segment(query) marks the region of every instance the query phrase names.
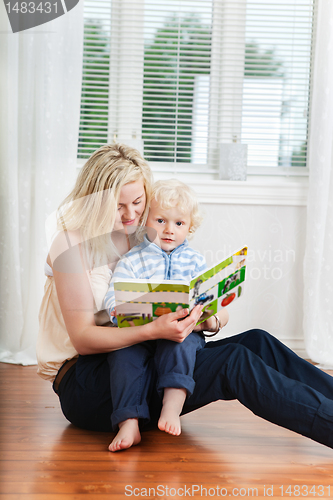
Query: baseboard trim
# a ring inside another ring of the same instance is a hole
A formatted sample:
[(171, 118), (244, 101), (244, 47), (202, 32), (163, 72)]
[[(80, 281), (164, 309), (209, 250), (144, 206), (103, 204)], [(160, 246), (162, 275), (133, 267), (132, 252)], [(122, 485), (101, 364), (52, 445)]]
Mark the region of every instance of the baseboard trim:
[(280, 339), (284, 344), (292, 350), (299, 356), (305, 359), (308, 359), (309, 357), (306, 350), (304, 340), (302, 339)]

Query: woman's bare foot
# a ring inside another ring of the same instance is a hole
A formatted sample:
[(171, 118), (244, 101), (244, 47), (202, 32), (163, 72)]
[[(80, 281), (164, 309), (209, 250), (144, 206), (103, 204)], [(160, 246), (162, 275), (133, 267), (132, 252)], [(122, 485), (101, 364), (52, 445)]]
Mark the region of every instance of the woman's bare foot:
[(117, 434), (109, 446), (109, 450), (113, 452), (118, 451), (129, 448), (134, 445), (136, 445), (141, 441), (141, 437), (138, 423), (138, 419), (132, 418), (119, 423), (119, 430)]
[(180, 414), (182, 410), (186, 397), (186, 390), (181, 388), (165, 388), (164, 391), (163, 404), (160, 417), (158, 423), (158, 428), (161, 430), (173, 435), (180, 435), (181, 431)]

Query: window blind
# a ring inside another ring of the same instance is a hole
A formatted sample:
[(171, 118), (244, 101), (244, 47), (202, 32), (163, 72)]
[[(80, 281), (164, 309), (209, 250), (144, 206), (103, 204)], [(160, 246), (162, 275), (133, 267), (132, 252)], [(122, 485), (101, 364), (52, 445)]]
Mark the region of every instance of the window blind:
[(280, 167), (306, 167), (306, 161), (311, 71), (314, 7), (314, 1), (291, 1), (281, 0), (277, 3), (249, 0), (247, 3), (245, 61), (243, 91), (241, 142), (248, 144), (248, 166)]
[(98, 148), (109, 141), (108, 119), (109, 109), (110, 58), (111, 22), (111, 3), (109, 0), (105, 1), (84, 1), (84, 36), (82, 82), (79, 137), (78, 146), (78, 158), (87, 158)]
[(200, 126), (209, 113), (209, 80), (211, 64), (213, 2), (208, 0), (204, 1), (173, 1), (160, 3), (146, 0), (145, 5), (145, 36), (142, 133), (145, 155), (153, 161), (167, 161), (187, 163), (206, 163), (206, 158), (208, 127)]
[(254, 169), (260, 167), (305, 167), (306, 161), (314, 17), (314, 0), (281, 0), (269, 3), (263, 0), (115, 0), (85, 0), (84, 7), (85, 23), (81, 112), (78, 156), (86, 159), (99, 145), (116, 140), (131, 143), (142, 143), (145, 158), (166, 170), (176, 165), (179, 171), (215, 172), (218, 167), (220, 143), (241, 142), (248, 145), (248, 167)]

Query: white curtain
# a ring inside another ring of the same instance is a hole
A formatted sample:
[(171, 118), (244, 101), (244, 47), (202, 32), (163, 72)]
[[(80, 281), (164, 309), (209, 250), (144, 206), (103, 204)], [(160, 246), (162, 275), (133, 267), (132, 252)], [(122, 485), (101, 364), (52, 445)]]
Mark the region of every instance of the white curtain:
[(313, 93), (311, 112), (311, 124), (309, 142), (309, 194), (307, 214), (307, 231), (304, 268), (304, 327), (306, 348), (309, 356), (312, 360), (327, 366), (333, 366), (333, 4), (332, 0), (318, 0), (318, 14), (314, 60)]
[(68, 13), (44, 25), (16, 34), (11, 32), (3, 2), (0, 5), (0, 175), (1, 203), (0, 222), (0, 361), (13, 363), (36, 364), (35, 347), (38, 329), (38, 312), (45, 280), (43, 267), (47, 254), (45, 231), (45, 220), (69, 191), (75, 179), (82, 69), (83, 31), (83, 7), (81, 2)]

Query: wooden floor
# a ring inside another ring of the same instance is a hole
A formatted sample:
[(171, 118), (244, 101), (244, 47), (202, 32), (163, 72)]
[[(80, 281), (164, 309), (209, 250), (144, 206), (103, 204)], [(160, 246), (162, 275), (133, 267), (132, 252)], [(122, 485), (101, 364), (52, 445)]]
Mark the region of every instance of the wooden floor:
[(131, 449), (113, 455), (106, 449), (113, 435), (83, 431), (69, 424), (62, 415), (57, 397), (51, 389), (51, 384), (40, 379), (36, 374), (36, 367), (24, 367), (0, 363), (1, 445), (1, 456), (0, 499), (49, 500), (53, 499), (72, 500), (79, 499), (86, 495), (91, 499), (156, 498), (160, 499), (181, 498), (216, 498), (224, 496), (240, 496), (244, 498), (285, 497), (333, 498), (333, 450), (296, 434), (263, 421), (236, 402), (217, 402), (182, 418), (183, 431), (181, 437), (173, 437), (157, 430), (144, 433), (142, 444)]

